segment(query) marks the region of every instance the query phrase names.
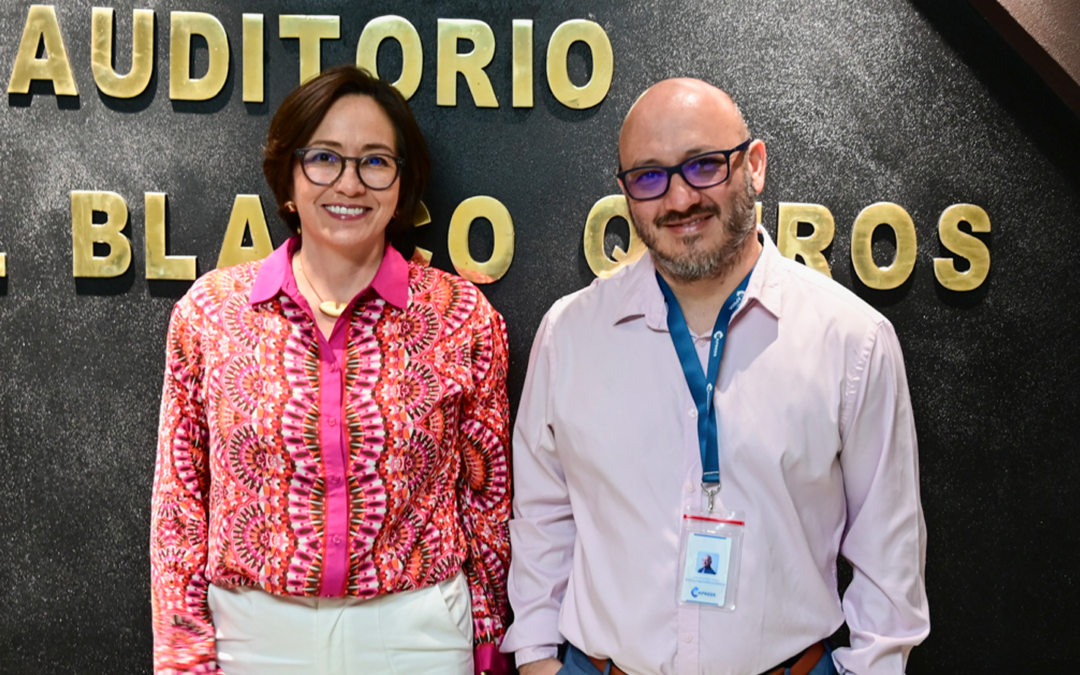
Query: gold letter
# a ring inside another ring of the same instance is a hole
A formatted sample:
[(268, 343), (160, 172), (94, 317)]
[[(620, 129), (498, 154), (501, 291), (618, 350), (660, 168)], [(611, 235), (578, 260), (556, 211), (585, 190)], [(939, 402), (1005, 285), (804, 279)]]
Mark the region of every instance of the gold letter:
[[(211, 99), (221, 91), (227, 79), (229, 62), (228, 38), (224, 28), (218, 19), (206, 13), (176, 11), (171, 13), (170, 60), (170, 98), (174, 100), (202, 101)], [(208, 70), (203, 78), (191, 79), (190, 63), (191, 53), (191, 37), (194, 33), (203, 36), (208, 44)]]
[[(585, 20), (569, 20), (557, 27), (549, 41), (547, 59), (547, 77), (550, 90), (559, 101), (570, 108), (583, 109), (597, 105), (607, 96), (613, 76), (613, 54), (611, 44), (605, 31), (598, 23)], [(570, 47), (576, 41), (583, 41), (591, 50), (593, 65), (590, 80), (582, 87), (577, 87), (570, 79), (567, 67), (567, 58)]]
[(529, 20), (513, 20), (513, 89), (512, 106), (518, 108), (533, 108), (533, 22)]
[[(55, 12), (53, 6), (33, 5), (29, 9), (26, 23), (15, 61), (7, 93), (28, 94), (31, 80), (51, 80), (56, 96), (77, 96), (78, 92), (68, 59)], [(45, 48), (45, 59), (35, 59), (39, 44), (43, 40)]]
[(357, 45), (356, 65), (367, 70), (378, 78), (377, 57), (379, 47), (382, 41), (388, 38), (394, 39), (399, 43), (402, 53), (402, 69), (399, 79), (392, 84), (402, 95), (405, 99), (410, 99), (418, 89), (421, 80), (423, 59), (423, 51), (420, 37), (414, 26), (406, 19), (399, 16), (390, 15), (373, 19), (365, 26)]
[[(816, 204), (788, 203), (780, 202), (778, 213), (778, 249), (782, 255), (793, 260), (800, 256), (805, 265), (830, 277), (831, 273), (828, 263), (822, 252), (832, 243), (835, 233), (835, 223), (832, 214), (826, 207)], [(806, 237), (798, 237), (798, 226), (800, 222), (812, 224), (814, 232)], [(758, 223), (762, 219), (758, 208)]]
[(951, 258), (934, 258), (935, 277), (945, 288), (955, 291), (970, 291), (976, 289), (986, 280), (990, 267), (990, 252), (984, 243), (974, 236), (962, 232), (959, 228), (960, 222), (968, 222), (973, 232), (987, 233), (991, 231), (991, 224), (987, 213), (979, 206), (968, 204), (956, 204), (946, 209), (939, 218), (938, 230), (942, 244), (950, 251), (969, 260), (970, 266), (966, 272), (959, 272)]
[(194, 280), (196, 276), (196, 256), (168, 256), (166, 250), (166, 195), (162, 193), (153, 193), (149, 192), (144, 195), (145, 213), (146, 278), (150, 280)]
[[(503, 204), (494, 198), (486, 196), (476, 196), (465, 200), (458, 207), (452, 216), (448, 233), (448, 248), (453, 266), (460, 276), (477, 284), (491, 283), (501, 278), (507, 271), (512, 261), (514, 250), (514, 230), (511, 215)], [(483, 217), (490, 221), (494, 234), (494, 248), (490, 260), (481, 263), (474, 260), (469, 249), (469, 231), (474, 220)]]
[[(217, 268), (227, 267), (247, 262), (261, 260), (272, 252), (273, 248), (259, 195), (241, 195), (236, 196), (229, 222), (217, 263)], [(242, 247), (245, 230), (250, 231), (252, 247)]]
[(338, 16), (281, 15), (279, 19), (279, 34), (282, 39), (295, 38), (299, 40), (300, 84), (304, 83), (319, 74), (321, 70), (321, 40), (326, 39), (340, 39), (340, 21)]
[[(917, 249), (917, 238), (914, 224), (909, 214), (897, 204), (888, 202), (879, 202), (864, 208), (856, 218), (852, 232), (851, 255), (854, 268), (861, 281), (870, 288), (880, 290), (889, 290), (902, 285), (909, 277), (915, 266)], [(884, 268), (878, 267), (873, 258), (872, 245), (872, 236), (878, 225), (887, 225), (894, 230), (896, 241), (896, 254), (893, 263)]]
[(264, 64), (263, 57), (264, 43), (263, 14), (246, 14), (242, 15), (243, 35), (243, 102), (260, 103), (264, 101)]
[[(630, 217), (626, 200), (623, 195), (611, 195), (602, 198), (594, 204), (588, 215), (584, 233), (584, 251), (587, 262), (595, 275), (602, 278), (609, 277), (622, 267), (638, 260), (644, 253), (646, 249), (637, 232)], [(605, 233), (609, 222), (616, 217), (623, 217), (629, 225), (629, 239), (628, 252), (617, 245), (613, 250), (611, 259), (607, 257), (604, 250)]]
[[(113, 192), (71, 191), (72, 213), (73, 261), (73, 277), (86, 277), (107, 278), (119, 276), (126, 272), (131, 263), (131, 248), (129, 239), (121, 233), (128, 220), (128, 209), (123, 197)], [(102, 257), (94, 256), (93, 243), (105, 243), (110, 249), (109, 255)], [(100, 225), (93, 224), (93, 212), (104, 212), (107, 216), (106, 222)]]
[(6, 277), (6, 253), (0, 252), (0, 278)]
[[(466, 19), (438, 19), (437, 102), (438, 106), (456, 106), (457, 72), (464, 75), (477, 107), (496, 108), (498, 104), (489, 79), (483, 69), (491, 62), (495, 51), (495, 37), (489, 25), (481, 21)], [(470, 53), (458, 54), (457, 44), (460, 39), (473, 41), (474, 48)]]
[(125, 76), (118, 75), (113, 66), (113, 40), (114, 12), (112, 8), (95, 7), (92, 11), (92, 68), (96, 84), (103, 93), (118, 98), (134, 98), (145, 90), (152, 76), (154, 65), (154, 23), (155, 15), (153, 10), (136, 9), (133, 13), (131, 68)]

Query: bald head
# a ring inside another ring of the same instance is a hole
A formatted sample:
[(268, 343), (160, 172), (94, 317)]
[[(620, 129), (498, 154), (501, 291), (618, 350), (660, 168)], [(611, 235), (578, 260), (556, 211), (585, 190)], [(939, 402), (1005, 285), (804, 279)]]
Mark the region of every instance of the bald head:
[[(704, 81), (688, 78), (675, 78), (658, 82), (643, 93), (632, 106), (625, 119), (619, 136), (619, 156), (621, 169), (648, 164), (669, 164), (680, 160), (662, 161), (656, 153), (666, 150), (670, 152), (679, 149), (696, 149), (700, 152), (733, 147), (749, 138), (749, 131), (740, 110), (728, 93)], [(714, 148), (696, 148), (702, 142), (701, 135), (710, 133), (720, 145)]]
[(682, 78), (661, 81), (642, 94), (626, 116), (619, 138), (620, 181), (635, 229), (651, 252), (655, 265), (669, 282), (687, 283), (722, 278), (760, 250), (755, 231), (754, 201), (764, 186), (766, 159), (764, 142), (752, 139), (738, 107), (727, 93), (700, 80)]

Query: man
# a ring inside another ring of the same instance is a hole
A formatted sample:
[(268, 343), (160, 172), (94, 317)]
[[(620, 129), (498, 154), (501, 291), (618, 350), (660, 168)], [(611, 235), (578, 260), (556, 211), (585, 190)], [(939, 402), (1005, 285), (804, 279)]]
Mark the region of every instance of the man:
[[(930, 631), (924, 586), (925, 528), (920, 507), (915, 433), (900, 347), (889, 321), (836, 283), (782, 256), (755, 222), (754, 201), (766, 181), (766, 145), (752, 137), (730, 96), (699, 80), (662, 81), (642, 95), (626, 117), (619, 139), (620, 185), (648, 254), (625, 270), (555, 303), (537, 332), (514, 436), (515, 501), (509, 592), (516, 619), (501, 648), (514, 653), (522, 675), (548, 675), (560, 670), (557, 647), (566, 640), (565, 673), (752, 675), (848, 672), (863, 675), (903, 674), (907, 655)], [(695, 538), (707, 535), (726, 546), (728, 567), (705, 587), (694, 566)], [(841, 603), (835, 571), (838, 554), (850, 561), (855, 575)], [(847, 620), (852, 647), (829, 652), (822, 642)]]
[(702, 574), (710, 574), (715, 575), (716, 571), (712, 565), (712, 559), (711, 555), (706, 554), (703, 558), (701, 562), (701, 567), (697, 571)]

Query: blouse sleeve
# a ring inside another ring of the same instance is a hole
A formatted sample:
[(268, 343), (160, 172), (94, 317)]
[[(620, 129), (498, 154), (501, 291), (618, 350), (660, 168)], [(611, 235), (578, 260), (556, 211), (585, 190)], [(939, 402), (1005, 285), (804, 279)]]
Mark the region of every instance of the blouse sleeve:
[(159, 675), (218, 673), (213, 628), (207, 600), (207, 513), (209, 496), (208, 433), (202, 398), (200, 392), (201, 362), (196, 321), (197, 309), (184, 297), (174, 308), (168, 331), (157, 457), (153, 491), (150, 547), (152, 612), (154, 643), (154, 672)]
[(476, 672), (487, 670), (494, 674), (504, 672), (505, 664), (497, 649), (504, 633), (508, 610), (506, 579), (510, 556), (508, 523), (510, 515), (508, 409), (506, 378), (508, 362), (506, 328), (502, 318), (482, 297), (471, 347), (475, 386), (463, 399), (460, 435), (463, 469), (459, 493), (459, 509), (468, 543), (468, 556), (464, 565), (472, 600), (476, 654)]

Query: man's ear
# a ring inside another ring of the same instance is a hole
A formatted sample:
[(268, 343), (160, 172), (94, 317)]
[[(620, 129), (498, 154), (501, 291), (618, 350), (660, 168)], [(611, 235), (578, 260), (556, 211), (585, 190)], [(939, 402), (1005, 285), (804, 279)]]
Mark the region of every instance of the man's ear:
[(750, 145), (745, 153), (750, 166), (751, 182), (756, 193), (760, 194), (764, 188), (767, 162), (767, 154), (764, 142), (760, 139), (755, 139)]

